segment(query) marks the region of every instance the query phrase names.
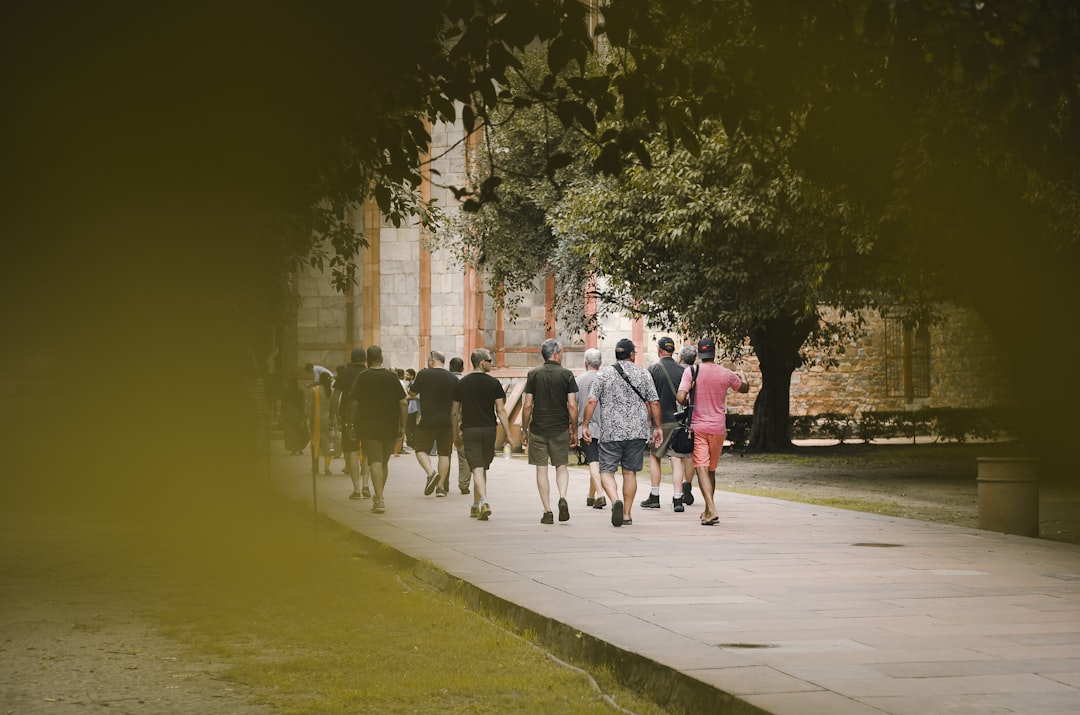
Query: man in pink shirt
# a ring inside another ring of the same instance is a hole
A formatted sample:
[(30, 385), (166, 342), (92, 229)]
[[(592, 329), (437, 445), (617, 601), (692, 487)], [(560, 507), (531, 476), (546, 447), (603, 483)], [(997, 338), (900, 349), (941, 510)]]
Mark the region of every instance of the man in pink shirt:
[(726, 398), (728, 390), (741, 393), (749, 393), (749, 384), (744, 376), (715, 363), (715, 342), (713, 338), (703, 338), (698, 342), (697, 349), (701, 365), (684, 370), (676, 398), (680, 404), (686, 404), (692, 399), (691, 426), (694, 432), (693, 465), (698, 477), (699, 485), (707, 507), (701, 516), (702, 525), (711, 526), (716, 524), (719, 520), (714, 501), (715, 472), (726, 436)]

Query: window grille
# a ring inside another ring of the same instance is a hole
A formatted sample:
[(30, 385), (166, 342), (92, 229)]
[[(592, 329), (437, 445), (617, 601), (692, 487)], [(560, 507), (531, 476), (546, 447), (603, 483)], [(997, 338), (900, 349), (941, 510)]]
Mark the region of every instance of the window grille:
[(930, 339), (928, 327), (922, 325), (914, 329), (898, 317), (886, 317), (885, 322), (885, 380), (886, 394), (891, 397), (902, 397), (909, 402), (916, 398), (924, 398), (930, 396)]

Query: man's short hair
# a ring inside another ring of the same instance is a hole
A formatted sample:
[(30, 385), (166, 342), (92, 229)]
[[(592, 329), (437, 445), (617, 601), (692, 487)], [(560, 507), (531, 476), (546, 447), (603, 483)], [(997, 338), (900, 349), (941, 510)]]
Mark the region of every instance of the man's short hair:
[(430, 353), (431, 360), (437, 363), (441, 364), (445, 364), (445, 356), (441, 351), (432, 350)]
[(366, 352), (363, 347), (358, 347), (352, 349), (350, 357), (351, 362), (355, 363), (364, 364), (366, 363)]
[(486, 360), (490, 360), (491, 356), (489, 351), (483, 348), (477, 348), (470, 354), (470, 360), (473, 368), (479, 368), (481, 363)]
[(450, 359), (449, 366), (449, 371), (453, 373), (459, 373), (463, 372), (464, 364), (462, 358), (456, 356)]
[(695, 347), (691, 345), (686, 345), (680, 351), (680, 361), (687, 365), (692, 365), (696, 361), (697, 355), (697, 351)]
[(555, 353), (561, 351), (561, 346), (558, 340), (550, 338), (541, 343), (541, 354), (544, 360), (550, 360)]
[(602, 351), (595, 348), (591, 348), (586, 350), (583, 357), (585, 365), (598, 369), (602, 363)]
[(366, 352), (367, 356), (367, 362), (369, 366), (374, 366), (381, 365), (383, 361), (383, 353), (381, 347), (377, 345), (372, 345), (368, 347)]

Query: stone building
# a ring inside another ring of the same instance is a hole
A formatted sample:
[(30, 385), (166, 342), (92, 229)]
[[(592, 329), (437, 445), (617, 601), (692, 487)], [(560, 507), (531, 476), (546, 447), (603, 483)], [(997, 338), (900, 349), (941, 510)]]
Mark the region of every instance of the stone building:
[[(469, 370), (468, 355), (476, 347), (485, 346), (495, 352), (495, 373), (505, 384), (512, 414), (517, 407), (525, 373), (540, 362), (539, 345), (547, 337), (558, 337), (565, 347), (567, 368), (581, 370), (583, 351), (591, 346), (605, 349), (605, 363), (612, 361), (613, 344), (628, 336), (639, 346), (639, 359), (646, 365), (655, 360), (655, 340), (661, 335), (639, 319), (620, 317), (605, 320), (600, 334), (570, 334), (557, 325), (550, 307), (557, 288), (552, 278), (538, 277), (535, 292), (524, 300), (515, 320), (492, 306), (484, 291), (484, 275), (454, 262), (448, 251), (433, 244), (417, 225), (398, 228), (384, 221), (371, 201), (353, 217), (370, 244), (360, 255), (359, 285), (345, 296), (335, 291), (328, 277), (308, 268), (294, 278), (300, 306), (279, 337), (280, 365), (322, 364), (333, 369), (345, 363), (353, 346), (382, 345), (387, 367), (420, 369), (430, 349), (463, 358)], [(858, 342), (845, 348), (836, 366), (805, 366), (794, 373), (791, 385), (791, 414), (812, 415), (830, 412), (857, 416), (866, 411), (917, 409), (921, 407), (988, 407), (1012, 404), (1011, 396), (1003, 388), (1001, 361), (987, 330), (972, 312), (949, 308), (942, 323), (919, 331), (906, 330), (898, 321), (868, 315), (866, 332)], [(469, 150), (460, 127), (438, 126), (432, 131), (431, 167), (439, 178), (439, 186), (426, 179), (422, 187), (423, 196), (436, 198), (445, 211), (453, 210), (455, 200), (447, 185), (464, 185)], [(750, 414), (756, 389), (748, 395), (735, 395), (729, 403), (732, 412)], [(752, 355), (742, 364), (752, 376), (757, 370)]]

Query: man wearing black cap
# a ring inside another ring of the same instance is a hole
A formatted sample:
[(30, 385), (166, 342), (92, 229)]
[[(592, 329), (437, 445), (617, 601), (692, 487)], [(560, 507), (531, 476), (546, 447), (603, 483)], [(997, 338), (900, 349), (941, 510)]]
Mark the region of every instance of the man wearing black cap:
[(698, 341), (697, 350), (701, 363), (698, 370), (685, 370), (676, 397), (681, 404), (687, 403), (693, 390), (693, 405), (691, 425), (694, 431), (693, 464), (698, 477), (699, 487), (707, 505), (701, 516), (701, 525), (712, 526), (720, 520), (714, 502), (715, 471), (726, 436), (726, 397), (728, 390), (746, 394), (749, 390), (749, 384), (744, 376), (714, 362), (716, 352), (714, 339), (706, 337)]
[(350, 391), (357, 375), (366, 370), (366, 351), (361, 346), (351, 350), (350, 363), (340, 370), (335, 382), (331, 408), (332, 421), (341, 431), (342, 451), (345, 458), (346, 472), (350, 477), (353, 487), (350, 499), (370, 498), (369, 480), (370, 470), (364, 470), (364, 484), (362, 490), (360, 485), (361, 469), (359, 457), (360, 447), (358, 433), (348, 418), (350, 405), (346, 396)]
[[(585, 408), (583, 436), (590, 440), (594, 438), (589, 427), (594, 410), (600, 409), (600, 426), (599, 445), (601, 483), (612, 506), (611, 524), (616, 527), (632, 524), (631, 511), (637, 488), (637, 473), (643, 468), (645, 440), (649, 439), (654, 446), (662, 441), (661, 415), (655, 386), (649, 372), (634, 363), (637, 348), (631, 340), (623, 339), (616, 344), (614, 365), (601, 371), (593, 382)], [(613, 474), (621, 465), (623, 478), (621, 499)]]
[(660, 485), (662, 477), (662, 458), (670, 457), (672, 470), (673, 498), (673, 511), (684, 512), (685, 506), (693, 505), (694, 499), (691, 488), (693, 474), (684, 482), (683, 458), (690, 455), (679, 454), (669, 449), (670, 436), (679, 423), (676, 411), (679, 407), (676, 399), (677, 387), (681, 379), (684, 368), (672, 358), (675, 348), (674, 340), (667, 335), (657, 341), (657, 353), (660, 359), (648, 368), (657, 392), (662, 421), (663, 439), (659, 446), (651, 446), (650, 451), (650, 496), (639, 504), (645, 508), (660, 508)]

